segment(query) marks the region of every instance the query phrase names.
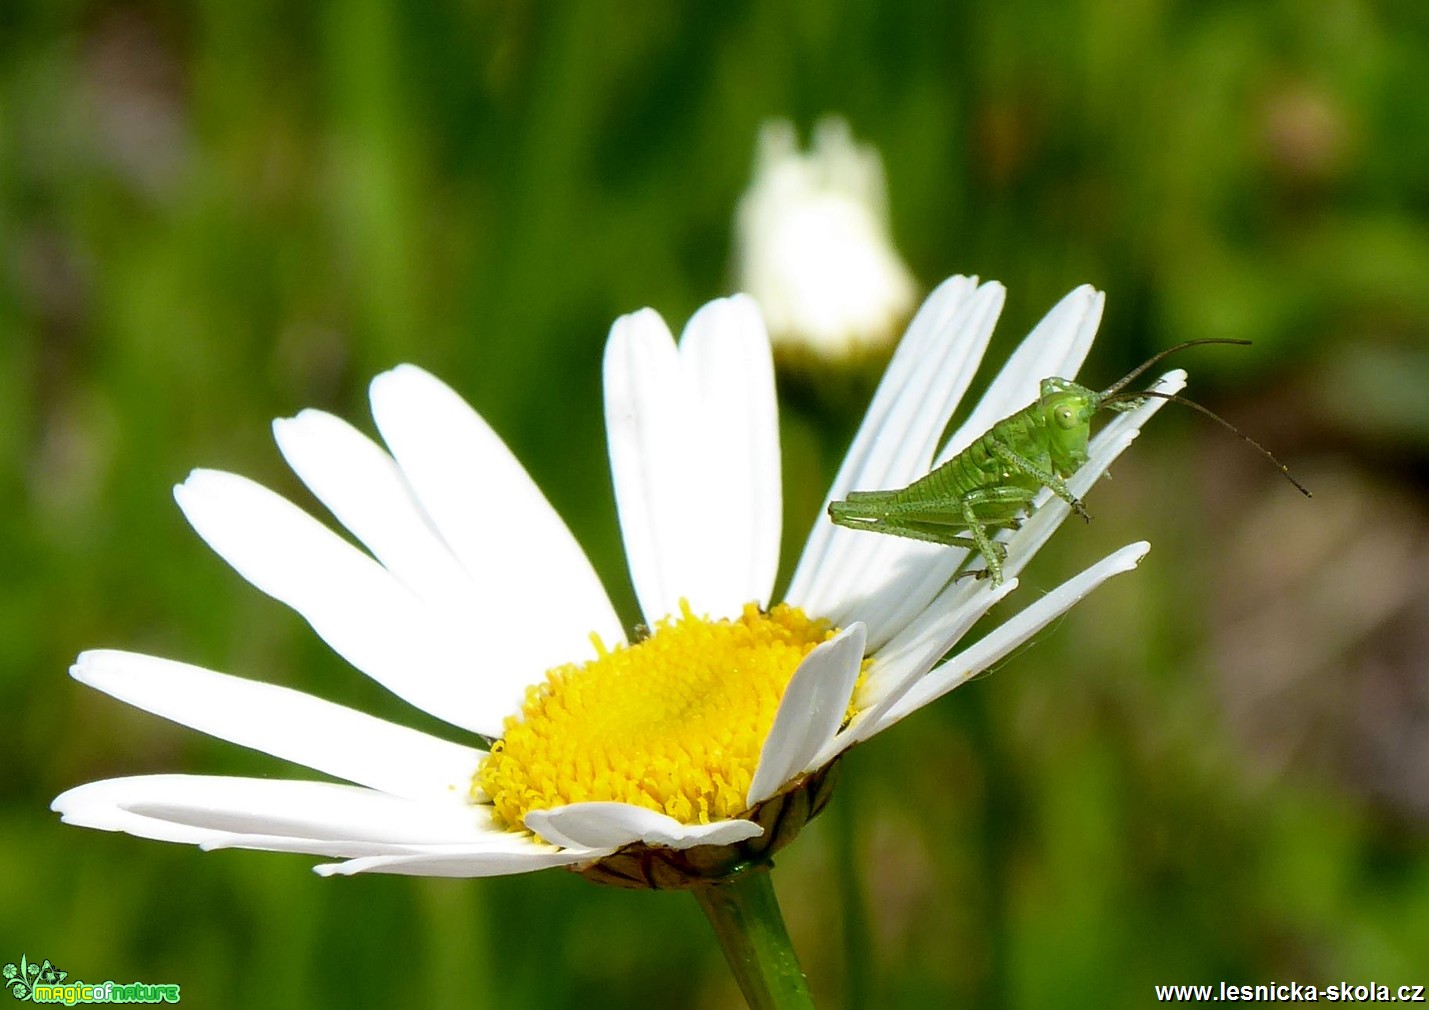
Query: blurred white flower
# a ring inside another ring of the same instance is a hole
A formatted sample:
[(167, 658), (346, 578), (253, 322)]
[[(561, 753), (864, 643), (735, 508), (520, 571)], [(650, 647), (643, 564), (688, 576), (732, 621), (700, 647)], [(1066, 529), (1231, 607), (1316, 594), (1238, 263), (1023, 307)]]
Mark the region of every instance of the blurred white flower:
[[(965, 551), (836, 527), (820, 511), (781, 603), (770, 606), (779, 554), (782, 500), (774, 376), (769, 342), (755, 302), (741, 295), (702, 307), (678, 341), (651, 309), (618, 319), (606, 347), (604, 385), (613, 482), (628, 564), (649, 636), (630, 644), (587, 555), (514, 456), (476, 412), (440, 380), (409, 364), (377, 376), (369, 394), (382, 446), (335, 416), (311, 409), (273, 425), (279, 448), (298, 476), (366, 552), (274, 492), (235, 474), (199, 469), (175, 490), (179, 505), (200, 536), (257, 588), (294, 608), (336, 652), (369, 677), (466, 737), (458, 743), (287, 689), (136, 653), (106, 650), (83, 653), (71, 671), (81, 682), (163, 717), (351, 783), (175, 774), (109, 779), (72, 788), (52, 804), (69, 823), (211, 848), (238, 847), (336, 856), (320, 872), (487, 876), (567, 864), (608, 883), (663, 888), (721, 876), (784, 845), (828, 798), (825, 772), (843, 753), (1002, 659), (1106, 579), (1133, 568), (1149, 548), (1138, 542), (1113, 553), (943, 661), (973, 624), (1016, 588), (1016, 575), (1069, 512), (1055, 497), (1007, 537), (1006, 583), (955, 578)], [(1042, 376), (1075, 376), (1097, 329), (1103, 297), (1087, 286), (1070, 293), (1028, 336), (958, 430), (944, 442), (942, 430), (976, 372), (1004, 299), (1001, 285), (955, 276), (931, 294), (897, 350), (826, 500), (863, 488), (903, 485), (964, 448), (991, 423), (1034, 400)], [(1154, 400), (1107, 423), (1069, 485), (1083, 494), (1164, 401)]]
[(916, 283), (892, 244), (883, 164), (875, 147), (857, 144), (843, 118), (827, 117), (815, 127), (810, 152), (801, 152), (794, 127), (787, 121), (770, 121), (761, 130), (752, 183), (740, 201), (736, 218), (736, 278), (739, 288), (752, 294), (761, 307), (776, 347), (806, 349), (821, 357), (839, 357), (888, 342), (914, 306)]

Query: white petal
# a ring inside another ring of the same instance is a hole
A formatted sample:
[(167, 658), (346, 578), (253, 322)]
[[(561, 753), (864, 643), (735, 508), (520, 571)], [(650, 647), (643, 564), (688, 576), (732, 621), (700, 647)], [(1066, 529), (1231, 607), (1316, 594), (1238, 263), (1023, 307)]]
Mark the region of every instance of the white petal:
[(527, 813), (525, 826), (547, 841), (569, 848), (612, 849), (637, 842), (679, 849), (708, 844), (730, 844), (761, 835), (764, 829), (749, 820), (732, 819), (703, 824), (684, 824), (662, 813), (634, 805), (615, 802), (584, 802)]
[(607, 435), (615, 497), (630, 574), (641, 609), (651, 627), (664, 615), (676, 612), (681, 594), (680, 573), (690, 565), (676, 556), (687, 548), (683, 516), (690, 479), (691, 462), (680, 453), (684, 407), (681, 401), (682, 374), (673, 338), (660, 316), (650, 308), (621, 317), (614, 323), (604, 352), (603, 381)]
[(221, 837), (225, 832), (137, 814), (105, 800), (105, 789), (110, 783), (129, 781), (124, 779), (115, 779), (85, 784), (62, 793), (51, 802), (51, 810), (61, 814), (62, 823), (108, 831), (117, 831), (146, 839), (198, 845)]
[(996, 587), (990, 581), (962, 580), (950, 584), (920, 614), (879, 650), (857, 700), (862, 711), (898, 697), (941, 658), (994, 606), (1013, 592), (1018, 584), (1014, 577)]
[[(831, 488), (831, 498), (844, 496), (871, 469), (876, 472), (880, 464), (870, 460), (878, 455), (883, 434), (890, 426), (887, 420), (897, 411), (906, 410), (910, 394), (936, 387), (930, 362), (942, 360), (954, 347), (960, 334), (950, 332), (955, 319), (965, 312), (975, 293), (982, 291), (1001, 291), (1001, 286), (994, 283), (979, 287), (976, 278), (956, 276), (945, 281), (929, 295), (910, 324), (891, 360)], [(945, 380), (946, 385), (956, 389), (958, 369), (952, 369), (953, 376)], [(951, 361), (960, 361), (965, 355), (953, 354)], [(977, 353), (972, 353), (972, 368), (976, 368)], [(970, 378), (961, 379), (964, 389)]]
[(359, 539), (388, 570), (429, 605), (464, 612), (467, 620), (480, 619), (480, 597), (470, 578), (420, 508), (397, 464), (385, 450), (344, 420), (320, 411), (307, 409), (293, 418), (274, 421), (274, 436), (288, 464), (341, 523)]
[(82, 653), (70, 672), (76, 679), (127, 703), (217, 737), (396, 796), (465, 804), (481, 752), (283, 687), (251, 681), (168, 660), (123, 651), (97, 650)]
[[(318, 839), (292, 836), (221, 831), (139, 813), (106, 802), (100, 788), (108, 783), (92, 783), (59, 796), (51, 807), (64, 814), (64, 822), (104, 830), (118, 831), (148, 839), (198, 845), (205, 850), (238, 848), (344, 857), (421, 854), (432, 849), (432, 845), (324, 838)], [(521, 849), (519, 841), (524, 840), (526, 849), (533, 843), (528, 835), (492, 830), (462, 847)]]
[(692, 319), (678, 348), (661, 318), (649, 308), (616, 320), (603, 359), (606, 420), (615, 495), (632, 579), (646, 622), (651, 625), (678, 610), (682, 597), (697, 612), (719, 617), (735, 616), (748, 601), (767, 602), (777, 564), (781, 509), (777, 422), (770, 350), (756, 306), (743, 295), (706, 304)]
[(282, 835), (241, 833), (213, 834), (198, 846), (204, 851), (216, 851), (236, 849), (312, 855), (347, 859), (374, 856), (404, 856), (420, 853), (420, 847), (380, 842), (337, 839), (315, 839)]
[(513, 832), (494, 828), (469, 842), (449, 843), (409, 843), (358, 841), (342, 839), (314, 839), (284, 835), (232, 834), (216, 835), (199, 845), (205, 852), (233, 848), (352, 858), (372, 856), (416, 856), (449, 855), (456, 853), (503, 853), (527, 855), (552, 851), (552, 847), (538, 841), (527, 832)]
[(404, 856), (377, 856), (352, 859), (342, 863), (318, 865), (313, 869), (322, 876), (351, 875), (368, 872), (421, 876), (469, 878), (509, 875), (586, 862), (608, 855), (608, 852), (564, 849), (558, 850), (513, 852), (472, 849), (465, 851)]
[[(732, 577), (730, 584), (710, 593), (712, 597), (729, 601), (719, 609), (730, 617), (751, 601), (767, 606), (778, 566), (782, 515), (782, 491), (776, 390), (770, 344), (759, 309), (749, 296), (738, 295), (708, 303), (691, 318), (682, 336), (680, 351), (687, 377), (699, 392), (698, 402), (705, 420), (707, 457), (702, 472), (713, 507), (712, 525), (699, 538), (708, 562), (721, 561)], [(691, 582), (701, 576), (694, 571)]]
[(59, 796), (51, 805), (69, 823), (109, 830), (131, 830), (125, 814), (208, 833), (201, 838), (175, 840), (211, 841), (222, 835), (264, 834), (303, 839), (404, 844), (470, 843), (498, 832), (487, 806), (421, 803), (359, 787), (322, 782), (187, 775), (149, 775), (105, 780), (76, 787)]
[[(174, 495), (192, 526), (209, 545), (255, 587), (294, 608), (338, 654), (398, 696), (456, 726), (498, 735), (503, 717), (519, 707), (519, 691), (475, 673), (476, 666), (491, 667), (494, 661), (460, 638), (456, 630), (438, 618), (384, 568), (288, 501), (244, 477), (216, 471), (195, 470)], [(539, 676), (539, 668), (524, 667), (527, 679)], [(509, 668), (495, 664), (494, 669), (511, 678)]]
[(1068, 294), (1044, 316), (1009, 358), (974, 409), (937, 456), (935, 465), (939, 465), (965, 448), (997, 422), (1038, 400), (1041, 379), (1056, 376), (1074, 380), (1091, 346), (1103, 312), (1105, 295), (1088, 285), (1082, 285)]
[(1078, 602), (1110, 577), (1133, 569), (1151, 548), (1147, 542), (1139, 542), (1124, 547), (1055, 589), (994, 630), (974, 645), (935, 669), (916, 684), (872, 726), (861, 735), (866, 738), (880, 732), (999, 661)]
[(976, 372), (1004, 304), (1006, 290), (994, 281), (979, 286), (942, 325), (942, 338), (910, 378), (902, 396), (894, 401), (849, 487), (881, 487), (909, 482), (927, 471), (949, 417), (958, 404)]
[[(503, 713), (518, 710), (526, 687), (547, 669), (592, 655), (590, 634), (597, 633), (607, 645), (624, 642), (623, 629), (591, 565), (572, 534), (508, 448), (477, 413), (446, 385), (416, 366), (402, 365), (373, 379), (370, 394), (376, 424), (426, 515), (471, 577), (480, 594), (480, 611), (472, 616), (481, 630), (481, 663), (484, 696), (502, 699)], [(488, 724), (483, 732), (498, 733), (501, 726)]]
[(850, 722), (825, 743), (813, 760), (810, 767), (822, 767), (850, 747), (868, 737), (885, 712), (930, 670), (947, 652), (990, 608), (1017, 589), (1017, 580), (1011, 579), (996, 587), (981, 582), (972, 588), (965, 584), (951, 583), (921, 615), (876, 654), (856, 702), (859, 710)]
[[(1005, 295), (1000, 285), (990, 284), (977, 288), (975, 279), (955, 277), (944, 282), (926, 299), (889, 365), (811, 531), (786, 598), (809, 611), (838, 619), (834, 606), (852, 612), (845, 579), (860, 577), (866, 566), (877, 563), (889, 537), (872, 537), (831, 524), (826, 515), (827, 502), (845, 497), (849, 490), (889, 487), (908, 482), (925, 472), (947, 419), (974, 375)], [(877, 620), (870, 623), (871, 637), (878, 639)], [(861, 617), (876, 616), (860, 608)]]
[(810, 767), (815, 757), (833, 737), (843, 720), (862, 663), (867, 630), (862, 623), (855, 622), (832, 639), (820, 644), (805, 657), (786, 688), (747, 795), (747, 807), (752, 807), (777, 793), (782, 786)]
[[(836, 527), (821, 516), (829, 544), (811, 591), (816, 599), (808, 606), (842, 624), (857, 615), (869, 624), (869, 648), (877, 649), (931, 601), (956, 568), (960, 554), (943, 547), (890, 536), (870, 536), (865, 532)], [(887, 414), (879, 437), (872, 445), (854, 487), (868, 490), (902, 486), (929, 471), (946, 419), (973, 374), (1002, 304), (1003, 292), (999, 285), (985, 285), (959, 309), (947, 326), (949, 334), (937, 350), (945, 356), (956, 382), (946, 396), (931, 395), (913, 383), (905, 392), (902, 409)], [(938, 359), (935, 354), (922, 366), (937, 378)], [(919, 413), (910, 415), (908, 404), (920, 404)]]

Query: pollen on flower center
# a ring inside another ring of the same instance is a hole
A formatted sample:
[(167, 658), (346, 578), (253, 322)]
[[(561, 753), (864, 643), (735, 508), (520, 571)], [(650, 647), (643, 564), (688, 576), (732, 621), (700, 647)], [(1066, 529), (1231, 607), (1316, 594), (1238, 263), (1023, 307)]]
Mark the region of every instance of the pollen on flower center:
[(781, 603), (766, 614), (750, 603), (736, 620), (698, 618), (682, 600), (681, 616), (660, 621), (650, 638), (607, 651), (597, 639), (598, 658), (549, 670), (544, 682), (529, 688), (521, 713), (506, 720), (503, 735), (479, 769), (474, 781), (492, 801), (498, 821), (519, 831), (526, 812), (586, 801), (619, 801), (657, 810), (685, 823), (704, 823), (745, 813), (746, 795), (784, 690), (805, 655), (836, 632), (827, 621), (810, 619), (798, 608)]

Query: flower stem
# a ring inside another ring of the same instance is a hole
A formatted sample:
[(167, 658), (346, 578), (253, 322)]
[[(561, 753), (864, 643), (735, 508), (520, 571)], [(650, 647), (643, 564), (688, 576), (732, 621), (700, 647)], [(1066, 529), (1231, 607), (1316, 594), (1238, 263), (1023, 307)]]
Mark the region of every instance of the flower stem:
[(788, 1008), (812, 1008), (813, 1004), (803, 972), (799, 965), (779, 909), (768, 866), (754, 866), (716, 883), (694, 888), (693, 892), (713, 927), (750, 1010), (784, 1010)]

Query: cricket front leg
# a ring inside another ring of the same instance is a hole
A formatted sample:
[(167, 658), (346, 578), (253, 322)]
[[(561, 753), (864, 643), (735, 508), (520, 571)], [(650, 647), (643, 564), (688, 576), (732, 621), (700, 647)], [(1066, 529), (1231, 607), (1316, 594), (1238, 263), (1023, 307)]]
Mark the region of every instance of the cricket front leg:
[(1052, 490), (1055, 495), (1067, 503), (1075, 513), (1089, 523), (1091, 518), (1082, 501), (1075, 496), (1062, 478), (1053, 472), (1018, 454), (1005, 445), (995, 444), (992, 448), (994, 455), (1002, 462), (1035, 479), (1041, 484)]

